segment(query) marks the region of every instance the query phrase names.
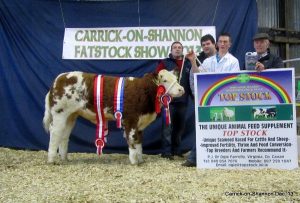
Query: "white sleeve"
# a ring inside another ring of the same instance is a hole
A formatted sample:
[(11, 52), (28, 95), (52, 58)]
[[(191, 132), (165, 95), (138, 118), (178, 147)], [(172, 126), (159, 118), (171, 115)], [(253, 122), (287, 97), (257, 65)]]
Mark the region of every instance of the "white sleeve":
[(233, 72), (237, 72), (240, 71), (239, 61), (235, 58), (234, 62), (232, 66), (232, 70)]
[(209, 67), (209, 64), (208, 60), (209, 62), (208, 58), (204, 60), (202, 64), (201, 68), (207, 71), (208, 71)]

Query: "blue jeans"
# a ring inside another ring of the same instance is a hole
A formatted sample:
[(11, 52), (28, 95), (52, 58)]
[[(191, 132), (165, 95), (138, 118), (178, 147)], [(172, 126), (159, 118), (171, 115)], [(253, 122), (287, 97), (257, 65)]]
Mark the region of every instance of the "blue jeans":
[[(176, 103), (171, 103), (169, 107), (171, 120), (171, 124), (168, 126), (166, 126), (164, 115), (162, 115), (162, 154), (169, 155), (177, 155), (182, 154), (181, 149), (180, 147), (182, 134), (184, 133), (185, 124), (186, 108), (186, 103), (182, 102), (174, 102)], [(162, 110), (162, 114), (164, 113)]]

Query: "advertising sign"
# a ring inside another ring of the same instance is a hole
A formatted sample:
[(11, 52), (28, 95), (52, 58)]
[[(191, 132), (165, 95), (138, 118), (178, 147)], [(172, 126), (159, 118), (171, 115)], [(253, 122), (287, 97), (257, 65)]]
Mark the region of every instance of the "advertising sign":
[(298, 167), (295, 104), (295, 100), (294, 69), (274, 69), (259, 73), (253, 71), (233, 73), (203, 73), (195, 74), (195, 96), (196, 128), (197, 156), (197, 168), (267, 168), (290, 169)]

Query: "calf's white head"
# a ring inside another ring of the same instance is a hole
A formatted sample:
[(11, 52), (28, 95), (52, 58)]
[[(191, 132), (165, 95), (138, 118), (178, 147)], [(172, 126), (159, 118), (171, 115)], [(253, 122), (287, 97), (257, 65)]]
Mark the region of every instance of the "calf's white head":
[(172, 73), (164, 69), (159, 72), (158, 77), (159, 85), (163, 85), (164, 86), (166, 90), (166, 94), (168, 94), (173, 97), (179, 97), (183, 95), (184, 93), (184, 88), (179, 84), (176, 76)]

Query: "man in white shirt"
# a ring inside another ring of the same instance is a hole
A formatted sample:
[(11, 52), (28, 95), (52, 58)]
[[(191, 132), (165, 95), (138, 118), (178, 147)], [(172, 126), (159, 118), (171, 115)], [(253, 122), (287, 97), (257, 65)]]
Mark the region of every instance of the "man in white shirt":
[(207, 72), (233, 72), (240, 71), (240, 68), (238, 59), (236, 58), (231, 54), (228, 51), (231, 46), (232, 42), (231, 41), (231, 36), (227, 33), (223, 33), (219, 35), (217, 44), (218, 50), (217, 54), (208, 58), (203, 61), (202, 68)]
[(198, 66), (196, 62), (196, 56), (192, 49), (186, 56), (186, 58), (190, 61), (192, 66), (190, 74), (190, 84), (191, 90), (194, 86), (193, 75), (193, 73), (204, 72), (236, 72), (240, 71), (240, 68), (238, 59), (236, 58), (231, 54), (228, 51), (231, 46), (231, 36), (227, 33), (223, 33), (219, 35), (219, 36), (217, 44), (218, 50), (216, 54), (209, 57), (204, 60), (202, 65), (201, 63), (199, 67)]
[[(240, 71), (239, 63), (237, 59), (232, 55), (228, 52), (229, 49), (231, 45), (231, 38), (229, 34), (227, 33), (223, 33), (219, 36), (217, 44), (219, 49), (217, 53), (214, 56), (214, 51), (210, 57), (205, 59), (202, 64), (198, 67), (196, 61), (196, 56), (194, 52), (190, 51), (186, 56), (190, 61), (192, 65), (192, 67), (190, 73), (190, 87), (193, 91), (194, 86), (193, 73), (202, 72), (236, 72)], [(189, 167), (195, 167), (196, 165), (196, 143), (195, 143), (187, 159), (182, 165), (182, 166)]]

